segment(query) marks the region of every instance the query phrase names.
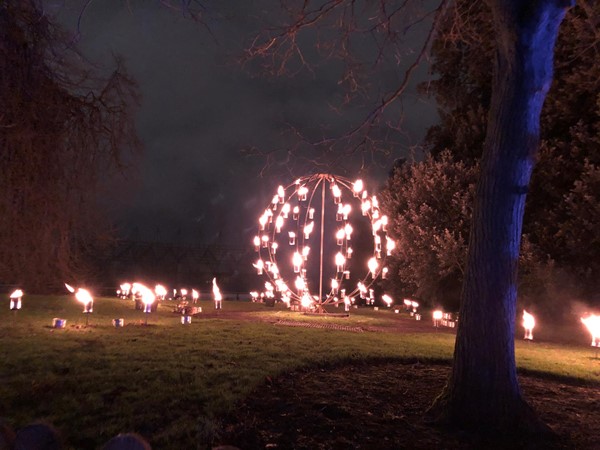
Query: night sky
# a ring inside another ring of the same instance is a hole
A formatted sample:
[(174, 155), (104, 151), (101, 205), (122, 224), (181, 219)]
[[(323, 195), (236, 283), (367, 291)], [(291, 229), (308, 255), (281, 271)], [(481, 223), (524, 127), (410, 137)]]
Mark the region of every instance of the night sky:
[[(334, 113), (329, 105), (339, 103), (340, 93), (335, 64), (321, 66), (313, 73), (302, 71), (293, 77), (273, 78), (262, 76), (250, 65), (244, 68), (236, 62), (246, 45), (263, 24), (276, 22), (277, 1), (226, 1), (206, 16), (206, 27), (154, 2), (114, 0), (109, 2), (96, 0), (89, 3), (81, 17), (79, 47), (84, 55), (105, 71), (113, 53), (123, 56), (128, 70), (139, 83), (142, 101), (137, 119), (138, 131), (144, 145), (139, 166), (113, 187), (120, 194), (111, 202), (121, 237), (140, 240), (202, 244), (249, 245), (257, 227), (257, 219), (272, 197), (278, 184), (290, 184), (296, 177), (320, 171), (313, 163), (297, 156), (285, 164), (276, 164), (265, 170), (265, 158), (245, 156), (241, 151), (246, 148), (274, 151), (283, 159), (286, 149), (296, 143), (289, 132), (289, 123), (308, 135), (323, 128), (335, 136), (364, 116), (365, 109)], [(417, 96), (413, 87), (403, 101), (404, 120), (400, 146), (386, 159), (371, 163), (359, 173), (361, 155), (336, 167), (335, 173), (354, 179), (359, 174), (372, 188), (383, 182), (395, 158), (406, 156), (411, 146), (419, 143), (425, 129), (437, 120), (432, 101)], [(87, 0), (45, 0), (48, 12), (70, 31), (76, 33), (78, 17)], [(381, 86), (394, 87), (402, 74), (401, 66), (382, 73)], [(416, 81), (423, 80), (426, 66)], [(304, 147), (307, 157), (312, 149)], [(407, 56), (413, 50), (407, 45)]]

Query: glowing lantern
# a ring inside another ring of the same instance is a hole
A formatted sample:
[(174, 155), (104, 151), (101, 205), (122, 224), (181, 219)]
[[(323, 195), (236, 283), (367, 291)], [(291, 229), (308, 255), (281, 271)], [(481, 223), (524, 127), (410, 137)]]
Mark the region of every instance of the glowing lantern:
[(353, 187), (353, 192), (355, 197), (358, 197), (363, 190), (364, 188), (363, 181), (360, 179), (358, 179), (354, 182)]
[(305, 186), (303, 185), (298, 188), (298, 195), (299, 201), (306, 201), (308, 192), (308, 188)]
[(123, 299), (128, 297), (131, 291), (131, 284), (129, 283), (124, 283), (120, 285), (120, 297), (123, 298)]
[(437, 328), (438, 327), (440, 322), (443, 317), (443, 312), (440, 310), (435, 310), (432, 315), (433, 315), (434, 326)]
[(600, 315), (594, 315), (594, 314), (584, 318), (580, 318), (581, 322), (586, 326), (592, 337), (591, 346), (596, 347), (600, 347)]
[(383, 267), (382, 272), (382, 279), (387, 279), (387, 275), (389, 271), (390, 270), (386, 267)]
[(369, 200), (366, 200), (361, 203), (361, 207), (362, 215), (365, 216), (366, 216), (371, 208), (371, 204)]
[(309, 218), (310, 220), (314, 219), (314, 217), (315, 209), (313, 208), (309, 208), (308, 212), (309, 214)]
[(215, 309), (219, 310), (222, 309), (222, 296), (219, 288), (216, 282), (216, 278), (213, 278), (212, 282), (213, 286), (213, 293), (215, 304)]
[(382, 296), (382, 300), (386, 303), (387, 307), (391, 307), (391, 305), (393, 302), (393, 300), (389, 295), (385, 294)]
[(263, 273), (264, 267), (264, 263), (262, 259), (258, 259), (256, 263), (253, 264), (253, 266), (257, 269), (258, 275), (262, 275)]
[(339, 229), (336, 233), (337, 244), (338, 246), (342, 246), (343, 245), (345, 236), (346, 236), (345, 231), (344, 229)]
[(298, 252), (297, 251), (293, 253), (292, 262), (295, 273), (299, 273), (302, 265), (303, 261), (302, 255)]
[(288, 232), (289, 238), (289, 244), (291, 245), (295, 245), (296, 235), (296, 233), (291, 231), (292, 232)]
[(343, 254), (339, 252), (335, 255), (335, 259), (336, 269), (338, 273), (344, 271), (345, 258)]
[(389, 220), (387, 216), (385, 215), (384, 215), (381, 217), (382, 229), (384, 232), (387, 231), (387, 227)]
[(339, 286), (339, 281), (338, 283), (337, 279), (333, 278), (332, 280), (331, 278), (331, 284), (332, 292), (333, 294), (337, 294)]
[(264, 214), (260, 216), (259, 221), (260, 229), (261, 231), (265, 230), (266, 225), (268, 221), (268, 216), (265, 214)]
[(523, 326), (525, 330), (524, 339), (527, 340), (533, 340), (533, 335), (532, 331), (535, 325), (535, 320), (534, 316), (529, 313), (525, 310), (523, 310)]
[(11, 293), (10, 298), (10, 310), (14, 310), (15, 311), (21, 309), (22, 303), (23, 292), (21, 289), (17, 289)]
[(293, 220), (298, 220), (299, 218), (299, 214), (300, 208), (297, 206), (295, 206), (292, 211), (293, 213)]
[(289, 203), (285, 203), (282, 208), (281, 211), (281, 213), (284, 219), (286, 219), (288, 218), (291, 207)]
[(273, 242), (271, 245), (271, 250), (273, 254), (277, 254), (276, 253), (278, 247), (278, 243), (277, 242)]
[(390, 256), (393, 250), (395, 249), (396, 245), (395, 241), (386, 236), (386, 246), (387, 256)]
[(370, 258), (367, 265), (369, 270), (371, 273), (373, 278), (377, 277), (376, 276), (376, 272), (378, 267), (378, 263), (375, 257), (371, 257), (373, 258)]
[(187, 298), (188, 290), (184, 288), (180, 289), (180, 292), (183, 300), (186, 300)]
[(305, 290), (306, 286), (305, 280), (302, 277), (298, 276), (295, 281), (295, 286), (298, 291), (298, 292), (302, 292)]
[(310, 247), (306, 246), (304, 246), (302, 250), (302, 256), (304, 261), (307, 261), (309, 253), (310, 253)]
[(358, 287), (361, 299), (365, 299), (368, 291), (366, 287), (362, 282), (358, 282), (357, 287)]
[(308, 309), (311, 305), (313, 302), (312, 298), (310, 296), (306, 291), (302, 296), (301, 299), (301, 305), (304, 309)]
[(259, 237), (257, 236), (255, 236), (253, 240), (255, 251), (259, 252), (258, 251), (260, 250), (260, 246), (261, 242)]
[(314, 222), (310, 222), (309, 224), (305, 225), (304, 230), (304, 236), (307, 240), (314, 229)]
[(78, 302), (82, 303), (84, 307), (83, 312), (86, 316), (86, 327), (88, 324), (88, 318), (87, 314), (92, 313), (93, 311), (93, 299), (89, 291), (82, 288), (78, 288), (77, 291), (71, 286), (65, 283), (65, 287), (72, 293), (75, 293), (75, 297)]
[(197, 303), (197, 302), (199, 299), (199, 292), (197, 290), (193, 289), (192, 290), (192, 295), (193, 303)]
[(146, 326), (148, 322), (148, 315), (152, 310), (152, 306), (156, 299), (154, 293), (150, 290), (146, 288), (141, 291), (141, 300), (144, 305), (145, 321)]
[(281, 229), (284, 223), (284, 220), (282, 216), (278, 216), (275, 223), (276, 232), (278, 233), (281, 232)]
[(341, 200), (341, 196), (342, 194), (340, 189), (338, 185), (337, 184), (333, 184), (332, 187), (332, 193), (334, 198), (334, 202), (335, 204), (339, 204)]
[(381, 220), (375, 220), (372, 224), (373, 236), (377, 235), (377, 234), (381, 228), (382, 225)]
[(167, 292), (166, 288), (163, 286), (159, 284), (157, 284), (154, 291), (156, 295), (159, 300), (164, 300), (166, 296)]

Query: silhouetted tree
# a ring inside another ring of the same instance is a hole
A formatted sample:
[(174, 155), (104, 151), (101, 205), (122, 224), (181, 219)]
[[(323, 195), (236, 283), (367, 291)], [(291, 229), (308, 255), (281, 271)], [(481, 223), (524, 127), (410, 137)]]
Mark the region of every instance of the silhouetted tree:
[(0, 283), (21, 285), (29, 290), (46, 291), (75, 275), (82, 276), (85, 271), (85, 254), (107, 234), (108, 225), (97, 201), (97, 195), (104, 181), (116, 170), (122, 170), (130, 160), (130, 150), (139, 147), (134, 127), (133, 114), (136, 103), (136, 86), (119, 61), (111, 74), (104, 78), (74, 50), (70, 37), (48, 18), (36, 0), (7, 0), (0, 3), (0, 153), (2, 172), (0, 182)]

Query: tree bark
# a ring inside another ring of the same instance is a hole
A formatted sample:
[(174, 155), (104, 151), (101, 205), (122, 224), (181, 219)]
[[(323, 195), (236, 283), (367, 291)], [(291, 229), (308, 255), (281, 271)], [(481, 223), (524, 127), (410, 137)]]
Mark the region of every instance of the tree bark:
[(517, 379), (514, 346), (517, 291), (517, 269), (526, 194), (539, 145), (539, 119), (544, 100), (551, 83), (554, 46), (560, 24), (569, 5), (568, 1), (550, 0), (525, 1), (513, 0), (488, 0), (494, 16), (497, 45), (492, 99), (471, 228), (466, 274), (462, 292), (453, 368), (447, 386), (429, 411), (435, 420), (462, 426), (519, 431), (539, 431), (544, 427), (522, 397)]

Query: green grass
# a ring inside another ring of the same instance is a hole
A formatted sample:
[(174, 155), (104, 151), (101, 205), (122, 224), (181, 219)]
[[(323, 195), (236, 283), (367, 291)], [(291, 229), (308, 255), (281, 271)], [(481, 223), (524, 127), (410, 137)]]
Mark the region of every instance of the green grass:
[[(272, 377), (299, 367), (325, 365), (351, 360), (386, 358), (430, 360), (450, 360), (454, 343), (454, 336), (443, 333), (398, 334), (384, 331), (356, 333), (325, 329), (276, 326), (271, 323), (280, 319), (299, 321), (330, 322), (351, 326), (375, 326), (383, 329), (407, 318), (386, 311), (354, 310), (349, 318), (308, 317), (281, 309), (245, 302), (224, 302), (224, 310), (239, 310), (271, 322), (227, 320), (218, 318), (193, 320), (190, 325), (181, 325), (180, 316), (172, 312), (173, 303), (165, 302), (156, 313), (148, 314), (148, 326), (143, 325), (145, 318), (143, 312), (134, 310), (132, 302), (108, 298), (97, 298), (87, 328), (81, 306), (71, 297), (46, 297), (26, 296), (21, 310), (14, 314), (6, 307), (0, 309), (0, 340), (2, 347), (2, 363), (0, 367), (0, 415), (17, 428), (38, 419), (49, 420), (61, 431), (69, 448), (82, 449), (97, 448), (118, 432), (135, 431), (147, 437), (155, 449), (202, 448), (218, 430), (218, 416), (229, 411), (268, 376)], [(589, 347), (562, 346), (517, 341), (518, 366), (526, 370), (600, 383), (600, 364)], [(51, 329), (53, 317), (67, 318), (67, 328)], [(117, 317), (125, 319), (125, 327), (117, 329), (110, 322)], [(200, 303), (205, 312), (214, 312), (212, 301)]]

